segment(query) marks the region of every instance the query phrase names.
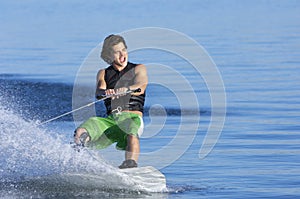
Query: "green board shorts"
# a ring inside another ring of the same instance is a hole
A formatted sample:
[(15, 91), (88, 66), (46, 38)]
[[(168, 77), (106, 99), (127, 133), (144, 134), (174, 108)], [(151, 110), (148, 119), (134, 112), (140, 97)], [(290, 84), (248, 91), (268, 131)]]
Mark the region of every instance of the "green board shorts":
[(116, 148), (120, 150), (125, 150), (127, 146), (127, 138), (128, 134), (140, 137), (143, 132), (144, 125), (143, 120), (141, 116), (137, 114), (128, 112), (122, 112), (118, 114), (112, 114), (105, 118), (101, 117), (92, 117), (80, 125), (79, 128), (84, 128), (88, 133), (91, 139), (89, 143), (88, 142), (88, 147), (90, 147), (98, 149), (102, 149), (107, 147), (116, 142)]

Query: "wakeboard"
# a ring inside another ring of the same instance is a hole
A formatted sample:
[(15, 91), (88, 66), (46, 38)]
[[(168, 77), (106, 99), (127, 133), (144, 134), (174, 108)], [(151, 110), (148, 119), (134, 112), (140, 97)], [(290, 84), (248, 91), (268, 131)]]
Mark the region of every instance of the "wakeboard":
[(151, 166), (146, 166), (144, 167), (140, 167), (124, 169), (119, 169), (120, 172), (125, 174), (129, 176), (135, 183), (149, 190), (157, 190), (157, 192), (163, 192), (167, 190), (166, 185), (166, 179), (164, 175), (158, 170), (155, 168)]
[(109, 171), (104, 171), (100, 173), (63, 173), (44, 176), (40, 176), (29, 181), (37, 183), (42, 182), (48, 184), (62, 184), (59, 186), (72, 186), (79, 187), (87, 189), (120, 190), (148, 192), (167, 192), (166, 182), (166, 178), (160, 171), (155, 168), (151, 166), (142, 167), (123, 169), (114, 169)]

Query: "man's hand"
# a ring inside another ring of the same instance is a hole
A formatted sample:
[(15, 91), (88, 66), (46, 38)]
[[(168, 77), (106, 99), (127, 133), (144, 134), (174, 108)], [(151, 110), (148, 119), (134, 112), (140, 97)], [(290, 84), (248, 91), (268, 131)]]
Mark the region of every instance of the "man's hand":
[(122, 88), (114, 89), (108, 89), (105, 91), (106, 95), (117, 95), (116, 97), (112, 97), (112, 99), (118, 98), (117, 99), (121, 96), (127, 95), (126, 94), (126, 93), (128, 90), (128, 88), (124, 87), (120, 87)]

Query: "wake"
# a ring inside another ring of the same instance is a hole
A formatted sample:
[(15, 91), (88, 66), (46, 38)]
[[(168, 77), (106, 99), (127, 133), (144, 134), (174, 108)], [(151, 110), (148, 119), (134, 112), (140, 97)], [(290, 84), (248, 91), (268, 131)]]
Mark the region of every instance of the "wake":
[[(37, 122), (31, 121), (26, 121), (16, 114), (0, 105), (0, 127), (1, 131), (0, 138), (0, 180), (1, 185), (0, 196), (7, 191), (8, 188), (14, 187), (13, 192), (24, 192), (24, 188), (27, 193), (32, 194), (38, 190), (48, 191), (63, 192), (67, 190), (71, 193), (80, 190), (87, 194), (87, 190), (95, 189), (109, 192), (119, 190), (124, 190), (136, 192), (158, 192), (162, 190), (146, 190), (137, 184), (127, 175), (121, 172), (116, 168), (106, 162), (96, 151), (84, 150), (77, 152), (72, 148), (70, 144), (63, 141), (64, 137), (48, 130), (37, 126)], [(79, 182), (68, 182), (62, 177), (70, 173), (72, 174), (77, 173), (81, 175), (92, 176), (97, 176), (97, 187), (85, 187), (85, 185)], [(54, 190), (48, 190), (52, 187)]]

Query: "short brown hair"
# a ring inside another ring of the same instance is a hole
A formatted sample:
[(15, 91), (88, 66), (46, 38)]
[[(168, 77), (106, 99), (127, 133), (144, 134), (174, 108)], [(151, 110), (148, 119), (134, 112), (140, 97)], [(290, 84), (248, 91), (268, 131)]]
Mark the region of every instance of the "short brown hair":
[(126, 49), (127, 49), (127, 46), (125, 41), (123, 37), (119, 35), (116, 35), (112, 34), (108, 36), (105, 39), (102, 47), (101, 56), (102, 59), (109, 64), (112, 64), (113, 60), (112, 53), (112, 46), (119, 44), (121, 42), (123, 43)]

